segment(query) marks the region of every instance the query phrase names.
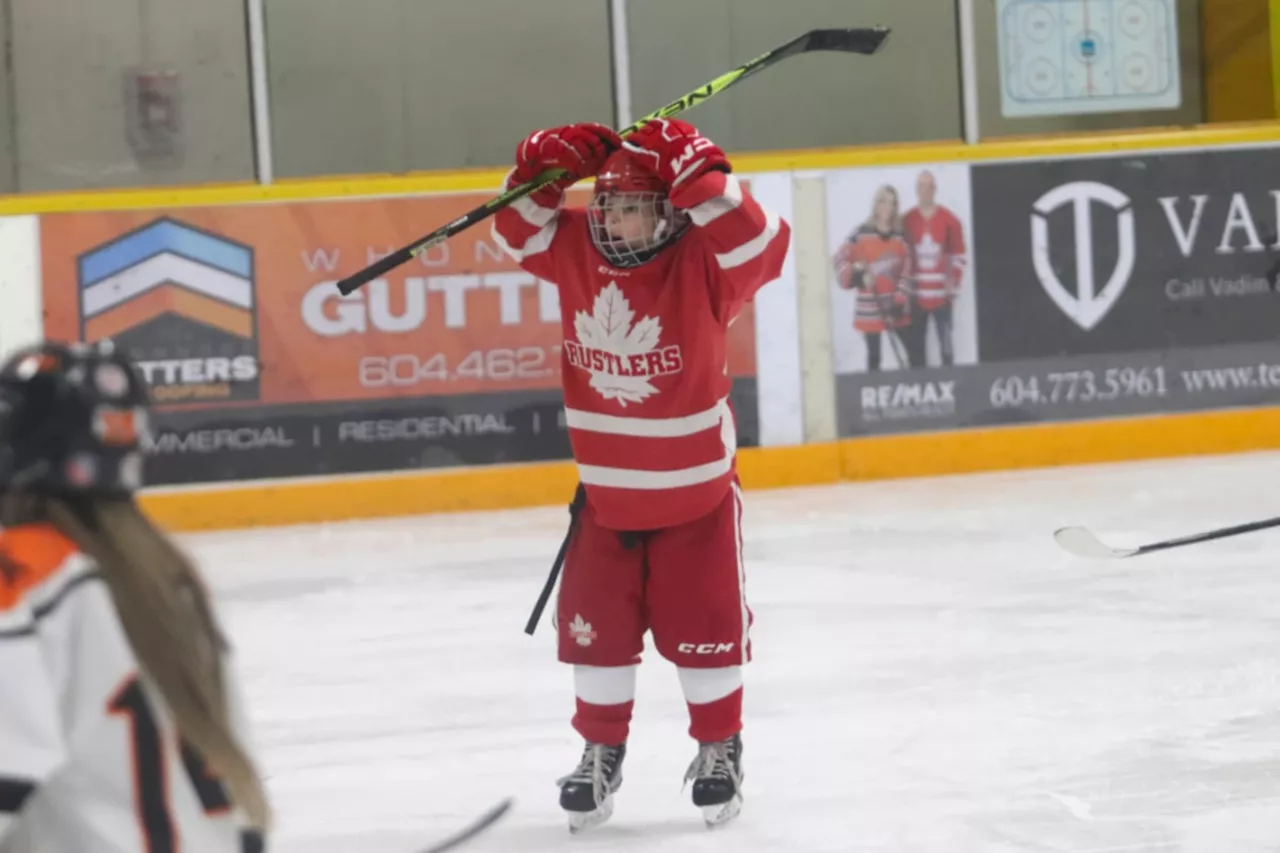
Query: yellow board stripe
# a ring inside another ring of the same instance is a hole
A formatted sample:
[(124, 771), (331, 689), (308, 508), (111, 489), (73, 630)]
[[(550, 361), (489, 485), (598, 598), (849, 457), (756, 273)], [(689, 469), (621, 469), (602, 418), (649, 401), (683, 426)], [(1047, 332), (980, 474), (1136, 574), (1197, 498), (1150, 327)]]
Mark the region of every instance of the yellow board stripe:
[[(783, 448), (749, 448), (739, 451), (739, 469), (744, 488), (753, 489), (828, 484), (846, 480), (873, 480), (1260, 450), (1280, 447), (1280, 407), (1080, 422), (871, 437)], [(558, 462), (513, 466), (508, 465), (322, 480), (275, 481), (262, 485), (151, 490), (141, 497), (142, 506), (159, 522), (178, 532), (265, 525), (282, 525), (446, 512), (502, 509), (568, 503), (577, 480), (573, 463)]]
[[(949, 161), (1055, 157), (1180, 148), (1280, 143), (1280, 127), (1274, 123), (1246, 123), (1207, 126), (1190, 129), (1165, 128), (1124, 132), (1029, 138), (1008, 138), (969, 146), (960, 141), (733, 154), (735, 170), (745, 173), (771, 172)], [(498, 191), (507, 170), (499, 168), (389, 175), (339, 176), (311, 179), (288, 179), (266, 186), (251, 182), (72, 193), (22, 194), (0, 198), (0, 216), (78, 211), (140, 209), (325, 200), (447, 192)]]

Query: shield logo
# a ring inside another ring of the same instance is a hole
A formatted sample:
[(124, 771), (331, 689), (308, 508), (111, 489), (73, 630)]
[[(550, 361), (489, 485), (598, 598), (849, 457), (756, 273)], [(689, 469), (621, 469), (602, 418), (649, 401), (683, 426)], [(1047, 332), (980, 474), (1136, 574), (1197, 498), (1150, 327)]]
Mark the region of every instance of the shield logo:
[[(1080, 181), (1062, 185), (1042, 195), (1034, 204), (1031, 216), (1033, 265), (1041, 285), (1060, 310), (1085, 331), (1089, 331), (1101, 321), (1115, 304), (1132, 275), (1135, 259), (1135, 226), (1130, 197), (1105, 183)], [(1070, 290), (1059, 278), (1051, 263), (1049, 230), (1047, 215), (1068, 204), (1073, 205), (1075, 240), (1076, 278), (1074, 290)], [(1115, 211), (1118, 234), (1118, 256), (1116, 265), (1100, 290), (1096, 285), (1094, 265), (1092, 202), (1098, 202)]]

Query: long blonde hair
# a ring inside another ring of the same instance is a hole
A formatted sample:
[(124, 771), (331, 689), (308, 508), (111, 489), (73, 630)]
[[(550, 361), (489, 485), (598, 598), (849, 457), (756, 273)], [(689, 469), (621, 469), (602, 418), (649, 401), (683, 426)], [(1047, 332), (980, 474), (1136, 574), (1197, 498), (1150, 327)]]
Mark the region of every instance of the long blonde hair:
[(878, 187), (874, 193), (870, 212), (863, 226), (880, 233), (881, 229), (877, 219), (877, 208), (882, 200), (887, 199), (893, 203), (893, 210), (888, 227), (888, 233), (899, 233), (903, 231), (900, 203), (898, 192), (894, 186), (886, 184)]
[(180, 731), (224, 784), (232, 801), (244, 810), (251, 825), (265, 833), (270, 826), (270, 810), (264, 786), (244, 746), (237, 739), (230, 718), (222, 666), (223, 641), (204, 588), (192, 563), (142, 512), (132, 499), (94, 497), (69, 501), (10, 495), (0, 505), (0, 525), (47, 520), (73, 541), (82, 552), (94, 560), (104, 576), (130, 644), (142, 668), (161, 693)]

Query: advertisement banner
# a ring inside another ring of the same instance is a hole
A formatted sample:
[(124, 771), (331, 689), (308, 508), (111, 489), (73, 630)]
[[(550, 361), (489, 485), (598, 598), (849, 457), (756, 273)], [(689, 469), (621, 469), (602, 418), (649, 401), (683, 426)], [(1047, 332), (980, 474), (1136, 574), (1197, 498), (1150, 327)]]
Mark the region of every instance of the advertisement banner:
[(1068, 358), (1022, 360), (866, 376), (841, 377), (845, 399), (837, 420), (842, 435), (851, 436), (1074, 420), (1277, 404), (1280, 399), (1280, 345), (1255, 344), (1238, 346), (1122, 354), (1087, 355)]
[(839, 434), (852, 435), (903, 428), (926, 429), (953, 423), (957, 403), (937, 383), (937, 377), (953, 375), (955, 367), (978, 363), (977, 307), (986, 294), (978, 294), (970, 245), (972, 228), (968, 164), (941, 164), (849, 169), (831, 172), (826, 179), (828, 270)]
[(972, 219), (969, 291), (976, 294), (971, 361), (962, 360), (961, 321), (956, 320), (956, 366), (915, 368), (876, 375), (853, 370), (839, 376), (841, 435), (854, 435), (1133, 415), (1276, 404), (1280, 398), (1280, 291), (1280, 239), (1275, 228), (1280, 194), (1258, 178), (1280, 167), (1280, 149), (1260, 148), (1057, 160), (978, 163), (968, 169)]
[[(476, 226), (344, 298), (334, 282), (488, 200), (490, 193), (160, 210), (69, 213), (42, 216), (40, 229), (46, 338), (69, 340), (113, 339), (138, 365), (159, 404), (147, 475), (152, 485), (568, 458), (569, 447), (560, 412), (559, 377), (562, 341), (557, 290), (523, 271), (493, 244), (488, 226)], [(730, 330), (729, 365), (743, 446), (758, 443), (754, 312), (749, 307)], [(584, 203), (586, 191), (573, 192), (569, 203)]]
[(1278, 193), (1268, 179), (1280, 165), (1280, 148), (1261, 148), (973, 165), (972, 174), (977, 251), (983, 267), (983, 300), (978, 308), (983, 356), (986, 361), (1145, 351), (1275, 341), (1280, 327), (1280, 299), (1276, 287)]

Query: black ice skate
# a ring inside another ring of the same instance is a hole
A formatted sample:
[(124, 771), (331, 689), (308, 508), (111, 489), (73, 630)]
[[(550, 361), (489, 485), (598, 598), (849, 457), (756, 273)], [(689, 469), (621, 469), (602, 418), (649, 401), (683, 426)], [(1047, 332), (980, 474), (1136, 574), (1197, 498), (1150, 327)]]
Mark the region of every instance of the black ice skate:
[(686, 782), (693, 780), (692, 800), (694, 804), (701, 808), (707, 825), (713, 827), (729, 822), (740, 813), (742, 805), (741, 785), (743, 777), (741, 765), (742, 747), (741, 736), (737, 733), (724, 741), (700, 744), (699, 753), (690, 766), (685, 778)]
[(622, 765), (626, 749), (625, 743), (615, 746), (587, 742), (580, 763), (572, 773), (558, 780), (561, 791), (559, 804), (568, 814), (570, 831), (574, 833), (600, 825), (611, 816), (613, 808), (612, 794), (620, 788), (622, 781)]

